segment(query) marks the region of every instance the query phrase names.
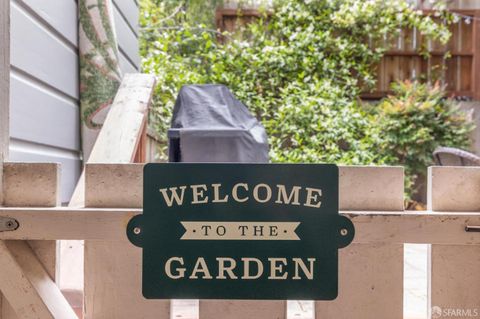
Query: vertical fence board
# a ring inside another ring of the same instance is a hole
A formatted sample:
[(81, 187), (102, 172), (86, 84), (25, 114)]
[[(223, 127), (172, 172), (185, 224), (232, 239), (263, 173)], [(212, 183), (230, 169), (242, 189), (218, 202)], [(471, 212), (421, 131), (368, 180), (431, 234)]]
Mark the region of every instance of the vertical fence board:
[[(316, 301), (316, 318), (355, 318), (359, 319), (384, 318), (399, 319), (403, 317), (403, 245), (399, 244), (384, 245), (380, 244), (352, 244), (339, 251), (339, 297), (333, 301)], [(373, 211), (378, 210), (403, 212), (403, 167), (359, 167), (351, 166), (349, 167), (340, 167), (340, 182), (339, 186), (341, 210), (358, 210)]]
[[(142, 295), (141, 281), (142, 249), (134, 246), (128, 242), (85, 241), (85, 319), (129, 319), (133, 318), (152, 319), (170, 319), (170, 302), (162, 300), (147, 300)], [(87, 164), (85, 172), (85, 207), (135, 208), (142, 207), (143, 195), (143, 164)], [(124, 220), (126, 225), (129, 220)]]
[[(440, 245), (431, 245), (431, 269), (430, 282), (431, 306), (443, 308), (461, 309), (466, 311), (480, 308), (480, 246)], [(428, 207), (434, 211), (448, 211), (453, 212), (480, 211), (480, 167), (430, 167), (428, 171), (429, 186), (428, 191)], [(466, 315), (457, 318), (465, 318), (470, 317)], [(459, 232), (464, 232), (464, 229), (458, 229)]]
[(240, 319), (251, 318), (274, 319), (282, 319), (286, 318), (286, 301), (265, 301), (237, 300), (233, 301), (227, 300), (200, 300), (199, 311), (199, 319), (216, 319), (220, 318), (225, 319)]
[[(60, 165), (51, 163), (5, 163), (3, 180), (5, 184), (4, 193), (4, 206), (21, 206), (54, 207), (60, 205)], [(48, 273), (54, 281), (56, 278), (56, 241), (29, 241), (29, 245)], [(4, 300), (4, 314), (3, 318), (5, 319), (17, 317), (12, 309), (6, 300)]]
[[(4, 206), (37, 207), (52, 207), (59, 206), (60, 202), (60, 165), (53, 163), (5, 163), (3, 179), (5, 185), (4, 192)], [(57, 271), (56, 266), (56, 241), (29, 241), (28, 243), (24, 242), (13, 242), (7, 245), (8, 248), (16, 248), (11, 257), (23, 268), (28, 267), (30, 273), (34, 276), (28, 279), (34, 287), (49, 287), (45, 288), (52, 291), (46, 295), (52, 294), (61, 299), (59, 306), (60, 308), (59, 313), (67, 318), (74, 316), (73, 312), (60, 294), (59, 290), (52, 289), (53, 283), (49, 284), (41, 280), (42, 267), (51, 279), (55, 280)], [(2, 310), (4, 319), (14, 318), (33, 315), (27, 313), (15, 314), (15, 311), (23, 311), (21, 306), (19, 309), (18, 306), (11, 307), (4, 297)], [(44, 304), (37, 309), (45, 309)], [(54, 313), (58, 310), (50, 309)], [(39, 284), (35, 283), (38, 280)]]

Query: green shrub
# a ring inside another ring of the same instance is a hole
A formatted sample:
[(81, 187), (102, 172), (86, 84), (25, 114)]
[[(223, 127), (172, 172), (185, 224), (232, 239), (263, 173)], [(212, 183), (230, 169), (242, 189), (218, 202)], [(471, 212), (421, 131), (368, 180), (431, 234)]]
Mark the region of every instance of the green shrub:
[(382, 100), (380, 104), (375, 108), (375, 124), (372, 128), (379, 137), (378, 151), (384, 156), (383, 161), (388, 164), (396, 165), (401, 164), (405, 166), (406, 176), (406, 194), (413, 194), (417, 191), (414, 189), (415, 183), (419, 177), (425, 177), (426, 168), (433, 163), (432, 153), (439, 146), (448, 146), (460, 148), (469, 148), (471, 142), (469, 134), (473, 128), (473, 124), (468, 114), (458, 109), (457, 105), (451, 100), (445, 98), (444, 90), (438, 83), (431, 85), (408, 81), (395, 83), (391, 88), (394, 94)]
[[(375, 85), (375, 66), (387, 48), (385, 44), (398, 34), (400, 28), (416, 28), (424, 37), (445, 43), (450, 36), (447, 24), (435, 23), (431, 16), (424, 16), (405, 0), (304, 0), (276, 1), (271, 14), (248, 26), (244, 31), (245, 37), (224, 36), (225, 42), (219, 42), (219, 34), (209, 26), (192, 24), (187, 11), (177, 10), (174, 14), (156, 0), (142, 0), (140, 25), (156, 27), (144, 29), (141, 39), (141, 47), (143, 72), (157, 74), (158, 80), (151, 117), (151, 124), (164, 140), (170, 123), (172, 108), (179, 89), (184, 84), (219, 83), (227, 85), (240, 100), (244, 102), (264, 125), (269, 137), (271, 159), (275, 162), (326, 162), (342, 164), (406, 164), (408, 173), (417, 173), (417, 163), (395, 151), (397, 146), (404, 148), (403, 143), (419, 144), (413, 137), (398, 141), (392, 127), (384, 126), (393, 115), (382, 111), (381, 116), (364, 108), (359, 101), (360, 91)], [(431, 155), (430, 147), (421, 150), (424, 164)], [(443, 12), (437, 12), (447, 23), (451, 17)], [(381, 130), (392, 133), (385, 137)], [(450, 145), (457, 141), (452, 138)]]

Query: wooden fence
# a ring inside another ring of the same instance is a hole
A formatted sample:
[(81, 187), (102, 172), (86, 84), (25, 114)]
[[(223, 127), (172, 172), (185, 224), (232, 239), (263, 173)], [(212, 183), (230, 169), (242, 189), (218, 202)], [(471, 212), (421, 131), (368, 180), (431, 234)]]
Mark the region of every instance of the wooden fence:
[[(371, 92), (366, 92), (361, 96), (366, 99), (375, 99), (383, 97), (390, 92), (391, 83), (399, 80), (416, 79), (433, 82), (440, 80), (446, 87), (449, 96), (459, 96), (474, 99), (480, 99), (480, 10), (467, 10), (457, 9), (452, 11), (464, 17), (450, 26), (452, 36), (447, 45), (442, 45), (433, 41), (428, 41), (420, 35), (418, 31), (414, 29), (402, 30), (399, 36), (386, 45), (390, 48), (376, 68), (377, 74), (377, 87)], [(218, 9), (216, 13), (217, 28), (223, 31), (235, 32), (241, 27), (256, 19), (259, 15), (257, 10)], [(427, 59), (421, 56), (420, 50), (423, 46), (431, 54)], [(444, 58), (446, 52), (450, 53), (450, 58)]]
[[(33, 164), (11, 163), (4, 166), (4, 178), (7, 186), (4, 205), (9, 206), (0, 208), (0, 216), (16, 218), (20, 226), (17, 230), (0, 232), (0, 288), (4, 294), (2, 319), (19, 318), (74, 318), (67, 304), (53, 283), (55, 267), (48, 249), (42, 244), (62, 239), (85, 240), (85, 318), (171, 318), (171, 303), (167, 300), (145, 300), (141, 294), (141, 272), (142, 250), (128, 242), (125, 232), (126, 223), (132, 216), (141, 213), (142, 195), (143, 164), (87, 164), (85, 174), (85, 207), (69, 208), (57, 206), (59, 164)], [(420, 243), (431, 244), (430, 293), (429, 298), (431, 305), (464, 309), (479, 309), (480, 303), (480, 233), (466, 231), (466, 227), (480, 226), (480, 167), (432, 167), (429, 171), (429, 206), (431, 211), (413, 212), (403, 211), (403, 169), (399, 167), (340, 167), (340, 210), (355, 223), (356, 235), (353, 243), (339, 252), (339, 297), (334, 301), (319, 301), (315, 303), (316, 318), (403, 318), (404, 276), (404, 243)], [(295, 318), (287, 310), (287, 301), (262, 301), (200, 300), (197, 312), (200, 319), (226, 318)], [(174, 316), (186, 318), (177, 310)]]

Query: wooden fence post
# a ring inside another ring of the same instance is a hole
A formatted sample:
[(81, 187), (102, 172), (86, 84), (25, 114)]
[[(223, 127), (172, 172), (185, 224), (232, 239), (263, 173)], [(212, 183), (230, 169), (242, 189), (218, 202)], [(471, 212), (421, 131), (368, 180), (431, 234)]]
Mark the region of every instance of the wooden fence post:
[[(5, 241), (1, 242), (2, 263), (8, 263), (2, 271), (2, 283), (0, 287), (4, 293), (2, 312), (2, 319), (21, 318), (77, 318), (54, 282), (56, 275), (56, 240), (49, 241)], [(3, 175), (4, 189), (4, 206), (39, 207), (54, 207), (60, 205), (60, 164), (48, 163), (5, 163)]]
[[(451, 309), (456, 311), (461, 310), (460, 315), (454, 318), (468, 318), (473, 316), (475, 310), (480, 312), (480, 245), (431, 245), (430, 256), (430, 263), (431, 267), (429, 279), (431, 307), (445, 311)], [(430, 167), (428, 171), (428, 208), (434, 212), (480, 212), (480, 167)], [(458, 228), (457, 232), (465, 232), (465, 229)]]
[[(142, 295), (141, 275), (142, 271), (142, 249), (134, 246), (129, 242), (89, 241), (85, 240), (85, 319), (129, 319), (133, 318), (152, 319), (170, 319), (170, 302), (162, 300), (147, 300)], [(85, 206), (100, 208), (141, 208), (143, 204), (143, 164), (87, 164), (85, 172)], [(128, 220), (124, 220), (126, 228)]]
[[(403, 318), (403, 244), (352, 244), (339, 251), (339, 297), (334, 301), (316, 301), (316, 318), (350, 318), (363, 319), (380, 318), (399, 319)], [(340, 199), (340, 210), (345, 211), (394, 211), (403, 212), (404, 178), (402, 167), (362, 167), (350, 166), (348, 167), (340, 167), (339, 193)]]

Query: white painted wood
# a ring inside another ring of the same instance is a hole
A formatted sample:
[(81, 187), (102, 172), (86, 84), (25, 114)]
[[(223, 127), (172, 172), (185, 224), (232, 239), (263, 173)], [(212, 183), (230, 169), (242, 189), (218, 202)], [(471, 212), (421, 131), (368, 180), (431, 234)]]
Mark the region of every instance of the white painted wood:
[(40, 17), (46, 22), (46, 24), (57, 32), (68, 41), (70, 45), (77, 47), (78, 43), (78, 30), (77, 7), (76, 0), (49, 1), (41, 0), (15, 0), (21, 5)]
[(119, 12), (121, 12), (123, 17), (125, 17), (127, 22), (136, 35), (138, 34), (138, 28), (139, 10), (136, 3), (132, 0), (113, 0), (114, 5), (118, 8)]
[(461, 167), (435, 166), (428, 169), (428, 177), (430, 182), (428, 185), (428, 198), (427, 200), (428, 208), (434, 211), (480, 211), (480, 167)]
[(215, 319), (219, 318), (238, 319), (251, 318), (274, 319), (282, 319), (286, 318), (286, 301), (267, 301), (245, 300), (200, 300), (199, 311), (199, 319)]
[(140, 63), (140, 59), (138, 49), (138, 40), (134, 32), (130, 28), (127, 23), (123, 18), (117, 8), (114, 5), (113, 11), (114, 20), (116, 31), (118, 43), (121, 50), (126, 54), (130, 61), (138, 67)]
[(287, 302), (287, 319), (315, 319), (315, 302), (313, 301), (296, 301), (290, 300), (288, 301)]
[(404, 207), (403, 189), (404, 187), (404, 178), (403, 167), (381, 166), (339, 166), (339, 204), (340, 210), (364, 210), (403, 211)]
[[(18, 241), (6, 242), (0, 259), (2, 274), (9, 277), (0, 281), (0, 286), (6, 298), (2, 303), (3, 307), (2, 311), (4, 319), (24, 318), (75, 318), (74, 313), (53, 281), (56, 276), (56, 241), (32, 241), (28, 242)], [(39, 163), (5, 163), (3, 180), (5, 184), (4, 193), (4, 206), (39, 206), (54, 207), (59, 204), (59, 164)]]
[[(441, 308), (466, 309), (478, 309), (480, 304), (480, 249), (480, 245), (466, 246), (458, 246), (451, 242), (447, 245), (432, 245), (430, 251), (431, 272), (429, 277), (430, 281), (430, 293), (431, 307), (436, 306)], [(448, 210), (457, 211), (463, 210), (468, 211), (480, 211), (480, 167), (430, 167), (428, 173), (428, 206), (437, 211), (444, 211)], [(471, 225), (480, 226), (480, 221), (472, 220), (467, 223)], [(478, 237), (480, 233), (471, 233)], [(450, 223), (451, 228), (456, 227)]]
[(88, 163), (128, 163), (132, 161), (134, 157), (137, 144), (140, 138), (140, 133), (146, 120), (146, 117), (151, 100), (155, 83), (155, 77), (151, 75), (141, 74), (126, 74), (116, 95), (111, 108), (89, 158)]
[[(144, 164), (98, 164), (92, 163), (86, 165), (85, 176), (86, 185), (90, 185), (85, 192), (85, 198), (91, 207), (126, 208), (142, 208), (143, 202), (143, 172)], [(128, 196), (119, 191), (118, 185), (125, 182), (128, 179)], [(103, 196), (97, 196), (101, 192)]]
[[(479, 309), (480, 301), (480, 276), (479, 272), (480, 266), (480, 245), (472, 246), (442, 245), (431, 245), (431, 266), (430, 289), (431, 307), (436, 306), (442, 308), (464, 309), (467, 310)], [(466, 318), (469, 316), (460, 316), (460, 318)]]
[(31, 15), (20, 6), (12, 1), (11, 10), (11, 64), (15, 67), (25, 72), (73, 98), (78, 99), (79, 94), (78, 79), (78, 56), (76, 51), (72, 48), (65, 45), (62, 41), (46, 28), (42, 24), (36, 17)]
[(181, 319), (199, 319), (199, 300), (170, 300), (170, 318)]
[(28, 142), (12, 139), (10, 142), (10, 160), (14, 162), (57, 162), (61, 164), (61, 201), (64, 203), (68, 202), (73, 191), (74, 184), (79, 178), (81, 164), (78, 153), (37, 144), (33, 144)]
[[(4, 174), (3, 179), (6, 187), (4, 189), (4, 206), (21, 206), (25, 207), (32, 206), (54, 207), (60, 205), (60, 192), (59, 188), (60, 182), (60, 168), (58, 164), (50, 163), (4, 163)], [(56, 275), (56, 255), (57, 251), (56, 246), (56, 240), (50, 241), (30, 241), (26, 243), (33, 251), (36, 257), (51, 278), (55, 281)], [(17, 318), (14, 311), (9, 311), (9, 307), (5, 300), (4, 305), (4, 319)]]
[[(316, 302), (316, 318), (327, 318), (334, 317), (341, 313), (343, 318), (402, 318), (403, 312), (403, 242), (399, 244), (381, 244), (375, 242), (368, 244), (353, 244), (339, 251), (339, 295), (336, 300), (327, 302)], [(341, 210), (374, 210), (395, 211), (400, 218), (404, 208), (403, 199), (404, 179), (402, 167), (340, 166), (339, 171), (339, 205)], [(357, 228), (356, 233), (360, 236), (366, 233)], [(387, 302), (384, 297), (388, 291), (389, 297)], [(363, 226), (359, 218), (358, 223)], [(373, 231), (378, 234), (379, 229)]]
[[(170, 302), (165, 300), (146, 300), (141, 294), (142, 249), (134, 246), (128, 242), (94, 241), (85, 241), (85, 318), (106, 318), (127, 319), (141, 317), (147, 319), (170, 319)], [(142, 194), (143, 172), (140, 165), (113, 165), (107, 170), (103, 170), (103, 174), (100, 166), (91, 166), (87, 164), (85, 189), (96, 188), (97, 192), (86, 192), (85, 207), (108, 205), (121, 197), (124, 205), (133, 206), (139, 204), (139, 194)], [(128, 219), (123, 219), (123, 227), (124, 232)], [(110, 191), (113, 187), (117, 188), (115, 192)], [(91, 174), (90, 169), (96, 172)]]
[(350, 318), (363, 319), (380, 318), (399, 319), (403, 318), (403, 245), (390, 245), (378, 244), (364, 245), (352, 244), (339, 251), (339, 294), (337, 299), (333, 301), (316, 301), (316, 318)]
[[(453, 212), (434, 213), (422, 211), (400, 214), (389, 212), (363, 212), (343, 211), (342, 215), (351, 218), (356, 228), (356, 233), (353, 243), (360, 244), (394, 244), (411, 243), (424, 244), (428, 243), (466, 245), (464, 246), (480, 245), (480, 236), (474, 233), (464, 232), (465, 225), (480, 223), (480, 212), (469, 212), (465, 213)], [(125, 234), (125, 224), (135, 215), (143, 213), (140, 208), (69, 208), (65, 207), (47, 208), (25, 208), (1, 207), (0, 215), (16, 218), (22, 226), (14, 232), (6, 232), (0, 233), (0, 240), (17, 239), (45, 240), (60, 239), (77, 239), (115, 241), (127, 241)], [(103, 202), (108, 204), (109, 200), (89, 197), (98, 206)], [(131, 202), (132, 206), (138, 199), (134, 198)], [(111, 168), (106, 171), (112, 172)], [(139, 169), (133, 167), (134, 171)]]
[(125, 224), (134, 216), (142, 212), (140, 209), (104, 209), (86, 208), (76, 209), (63, 207), (53, 208), (11, 208), (1, 207), (0, 212), (1, 216), (9, 216), (18, 220), (21, 225), (16, 231), (0, 233), (0, 240), (13, 239), (46, 240), (58, 239), (59, 240), (98, 240), (128, 242), (125, 233)]
[(9, 241), (11, 242), (0, 241), (0, 282), (0, 286), (4, 295), (19, 318), (46, 319), (50, 318), (67, 319), (72, 319), (77, 318), (58, 288), (38, 260), (30, 247), (24, 241)]
[(32, 80), (13, 69), (11, 75), (11, 103), (14, 107), (11, 110), (11, 137), (27, 141), (49, 145), (55, 147), (72, 150), (78, 152), (80, 148), (80, 129), (79, 112), (78, 101), (67, 99), (50, 88)]
[[(155, 85), (155, 77), (151, 75), (141, 74), (126, 74), (124, 77), (100, 132), (87, 162), (90, 163), (128, 163), (132, 162), (135, 155), (136, 147), (140, 138), (140, 133), (146, 120), (146, 117)], [(69, 207), (83, 206), (85, 190), (85, 178), (83, 172), (69, 203)]]
[(38, 207), (54, 207), (60, 205), (60, 193), (59, 189), (60, 175), (60, 168), (58, 164), (52, 163), (14, 163), (8, 162), (4, 164), (4, 173), (3, 180), (5, 184), (4, 193), (4, 206), (19, 207), (27, 207), (31, 206)]

